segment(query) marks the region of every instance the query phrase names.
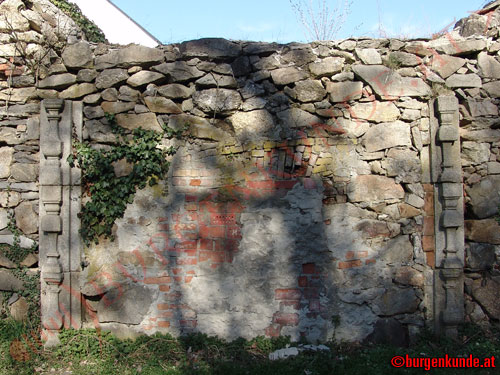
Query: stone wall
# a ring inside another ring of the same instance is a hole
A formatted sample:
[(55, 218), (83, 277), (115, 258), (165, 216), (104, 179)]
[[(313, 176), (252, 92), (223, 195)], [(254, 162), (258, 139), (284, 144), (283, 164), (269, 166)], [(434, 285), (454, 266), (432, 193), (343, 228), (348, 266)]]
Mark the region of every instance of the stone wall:
[[(426, 325), (453, 336), (460, 321), (498, 322), (500, 315), (494, 296), (498, 296), (499, 229), (495, 219), (499, 202), (500, 166), (498, 116), (500, 70), (497, 2), (457, 24), (455, 31), (433, 40), (361, 39), (286, 45), (207, 39), (157, 47), (95, 45), (71, 36), (59, 51), (55, 46), (36, 75), (27, 68), (26, 59), (15, 55), (12, 39), (44, 37), (44, 31), (25, 21), (27, 10), (18, 13), (15, 29), (4, 27), (0, 47), (1, 100), (0, 119), (2, 210), (1, 242), (8, 241), (7, 209), (12, 209), (26, 241), (39, 241), (38, 210), (40, 204), (41, 220), (52, 212), (71, 224), (58, 229), (42, 229), (40, 244), (43, 286), (46, 295), (44, 316), (68, 327), (98, 326), (126, 335), (160, 332), (182, 333), (198, 331), (227, 338), (288, 335), (309, 340), (386, 341), (395, 336), (402, 345)], [(178, 145), (167, 180), (139, 191), (114, 229), (115, 241), (103, 240), (80, 251), (76, 205), (80, 205), (79, 180), (66, 163), (70, 134), (103, 149), (114, 142), (109, 113), (128, 131), (141, 127), (154, 130), (188, 128), (188, 136), (181, 141), (164, 140), (164, 146)], [(52, 143), (47, 142), (40, 161), (40, 125), (50, 133), (50, 121), (59, 121), (59, 139), (66, 148), (58, 158), (64, 188), (70, 189), (57, 201), (61, 211), (47, 211), (49, 200), (39, 201), (39, 186), (50, 191), (58, 184), (42, 182)], [(60, 277), (43, 277), (44, 268), (51, 262), (61, 263)], [(58, 254), (51, 253), (50, 233), (55, 233)], [(65, 99), (56, 111), (52, 99)], [(6, 0), (0, 6), (6, 6), (22, 2)]]

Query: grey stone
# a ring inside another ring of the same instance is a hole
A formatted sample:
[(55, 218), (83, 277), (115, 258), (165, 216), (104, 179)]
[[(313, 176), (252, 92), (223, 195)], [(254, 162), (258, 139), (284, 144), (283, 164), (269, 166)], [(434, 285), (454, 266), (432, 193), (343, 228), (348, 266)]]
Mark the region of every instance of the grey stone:
[(479, 143), (466, 141), (462, 143), (462, 153), (461, 151), (462, 159), (462, 165), (464, 166), (475, 165), (487, 162), (490, 160), (490, 147), (488, 143)]
[(208, 90), (197, 91), (192, 94), (194, 104), (201, 108), (204, 111), (212, 113), (223, 113), (236, 110), (241, 106), (242, 102), (241, 96), (237, 91), (226, 89), (206, 89)]
[(332, 82), (333, 81), (338, 82), (353, 81), (354, 79), (354, 73), (352, 72), (343, 72), (334, 75), (330, 78)]
[(419, 287), (423, 287), (425, 279), (423, 273), (419, 271), (414, 268), (407, 266), (402, 266), (397, 269), (394, 275), (394, 281), (399, 284), (405, 285), (409, 285)]
[[(229, 134), (221, 129), (216, 127), (212, 125), (206, 121), (191, 121), (189, 125), (189, 132), (193, 137), (201, 139), (205, 139), (213, 141), (222, 141), (231, 137)], [(172, 126), (169, 121), (169, 126), (172, 127)]]
[(93, 82), (98, 75), (98, 73), (96, 70), (92, 69), (82, 69), (78, 71), (77, 76), (77, 82)]
[(364, 64), (371, 65), (375, 65), (382, 64), (382, 60), (380, 55), (378, 51), (376, 49), (372, 48), (360, 49), (362, 48), (356, 48), (355, 50), (356, 54), (361, 60)]
[(253, 97), (246, 100), (244, 101), (242, 106), (242, 110), (245, 111), (250, 111), (258, 109), (262, 109), (266, 106), (267, 102), (265, 99), (258, 97)]
[(351, 115), (354, 119), (358, 119), (367, 120), (375, 122), (391, 122), (397, 120), (400, 116), (400, 112), (393, 102), (384, 102), (372, 101), (374, 102), (361, 103), (357, 103), (353, 105), (350, 111)]
[(4, 229), (8, 226), (9, 222), (9, 218), (6, 210), (4, 209), (0, 209), (0, 230)]
[(38, 259), (38, 254), (33, 253), (29, 253), (21, 262), (20, 265), (23, 267), (29, 267), (27, 268), (33, 267), (38, 264), (39, 258)]
[(414, 313), (417, 309), (420, 301), (412, 288), (394, 288), (389, 289), (381, 296), (374, 301), (373, 307), (374, 311), (377, 315), (388, 316), (407, 313)]
[(119, 84), (126, 81), (130, 77), (125, 69), (109, 69), (102, 72), (97, 76), (96, 81), (96, 87), (99, 89), (105, 89), (110, 88)]
[(116, 115), (117, 124), (127, 129), (132, 130), (138, 128), (142, 128), (146, 130), (152, 130), (160, 132), (163, 131), (154, 113), (145, 113), (143, 114), (120, 114)]
[(406, 194), (405, 198), (405, 202), (410, 205), (417, 208), (421, 208), (424, 207), (425, 201), (419, 196), (415, 194)]
[(134, 164), (128, 162), (126, 158), (122, 158), (122, 159), (112, 163), (112, 168), (113, 166), (115, 176), (118, 177), (122, 177), (127, 176), (133, 171), (134, 165)]
[[(13, 191), (8, 192), (6, 191), (1, 191), (0, 194), (0, 205), (1, 207), (10, 208), (14, 207), (18, 205), (21, 199), (21, 195), (19, 192)], [(0, 155), (1, 157), (1, 152)]]
[(312, 51), (310, 45), (304, 44), (298, 48), (294, 48), (289, 51), (281, 55), (284, 65), (292, 64), (298, 66), (302, 66), (310, 63), (316, 59), (316, 55)]
[(422, 64), (422, 59), (414, 54), (409, 53), (401, 51), (394, 51), (390, 53), (389, 57), (390, 61), (394, 61), (404, 67), (408, 66), (411, 67), (416, 66)]
[(120, 288), (113, 288), (106, 293), (104, 298), (100, 301), (97, 309), (98, 313), (98, 318), (100, 323), (111, 322), (117, 322), (125, 324), (132, 324), (136, 325), (142, 322), (153, 301), (152, 292), (144, 285), (121, 285)]
[(295, 91), (298, 100), (302, 102), (309, 102), (320, 101), (326, 96), (326, 91), (323, 86), (321, 82), (317, 80), (307, 80), (301, 81), (296, 83), (294, 91)]
[(236, 133), (236, 137), (240, 140), (259, 139), (264, 139), (272, 133), (274, 126), (273, 116), (267, 111), (262, 109), (248, 112), (238, 112), (231, 116), (229, 120), (233, 126)]
[(494, 57), (489, 55), (485, 52), (481, 52), (478, 57), (478, 64), (480, 71), (481, 76), (483, 77), (496, 79), (500, 79), (500, 63)]
[(210, 123), (204, 118), (199, 117), (187, 114), (180, 114), (178, 115), (173, 115), (169, 116), (168, 125), (171, 128), (177, 131), (187, 128), (191, 127), (193, 124), (198, 125), (210, 125)]
[(461, 67), (465, 65), (466, 60), (461, 58), (451, 56), (443, 55), (436, 55), (438, 56), (433, 56), (431, 65), (431, 69), (440, 75), (443, 79), (447, 78), (458, 71)]
[(82, 97), (93, 93), (97, 91), (97, 89), (95, 85), (90, 83), (79, 83), (81, 84), (76, 84), (71, 86), (59, 94), (59, 98), (66, 99), (78, 99)]
[(490, 100), (481, 100), (467, 99), (467, 106), (469, 110), (472, 117), (491, 116), (498, 116), (499, 112), (498, 110), (498, 106)]
[(24, 140), (23, 134), (17, 132), (16, 128), (3, 126), (5, 127), (0, 127), (0, 141), (5, 143), (9, 145), (17, 145), (23, 143), (25, 139)]
[(63, 51), (62, 56), (65, 65), (70, 68), (83, 68), (90, 67), (93, 62), (93, 56), (90, 44), (84, 41), (79, 42), (74, 44), (67, 45)]
[(68, 87), (76, 83), (76, 76), (72, 74), (68, 73), (61, 74), (50, 76), (44, 79), (39, 82), (38, 87), (44, 89), (44, 88), (55, 89), (63, 89)]
[(83, 103), (88, 104), (97, 104), (101, 99), (101, 94), (99, 93), (95, 93), (97, 94), (92, 94), (84, 97), (83, 99)]
[(470, 39), (459, 41), (454, 40), (449, 42), (448, 38), (442, 38), (444, 42), (437, 40), (436, 43), (435, 48), (438, 52), (442, 52), (448, 55), (460, 56), (463, 55), (468, 55), (472, 53), (481, 51), (485, 50), (487, 46), (485, 39)]
[(500, 174), (500, 163), (496, 162), (488, 162), (487, 165), (487, 170), (489, 175), (491, 175)]
[(169, 76), (173, 82), (184, 82), (196, 79), (204, 75), (205, 73), (193, 66), (188, 65), (185, 61), (177, 61), (170, 63), (166, 63), (153, 67), (153, 69), (159, 72)]
[(471, 73), (473, 74), (454, 74), (446, 79), (446, 86), (453, 88), (482, 88), (482, 83), (481, 78), (477, 74)]
[(114, 101), (118, 100), (118, 90), (115, 88), (109, 88), (104, 90), (103, 90), (101, 94), (103, 100), (108, 101)]
[(17, 105), (12, 105), (7, 107), (9, 108), (5, 108), (5, 106), (0, 107), (0, 115), (12, 115), (25, 116), (29, 116), (33, 114), (38, 114), (40, 110), (40, 106), (39, 103), (27, 103), (29, 104)]
[(38, 177), (39, 168), (38, 164), (27, 164), (15, 163), (11, 168), (11, 177), (17, 181), (24, 182), (32, 182), (37, 181)]
[(0, 91), (0, 100), (12, 102), (24, 103), (29, 100), (37, 97), (37, 91), (35, 87), (30, 87), (28, 88), (11, 88), (4, 90)]
[(209, 87), (216, 87), (235, 88), (237, 87), (237, 83), (234, 77), (230, 76), (217, 74), (213, 73), (209, 73), (204, 76), (198, 79), (195, 83), (200, 86)]
[(500, 140), (500, 129), (494, 129), (472, 130), (468, 130), (460, 129), (460, 135), (462, 139), (469, 141), (479, 142), (483, 143)]
[(411, 144), (410, 126), (403, 122), (398, 121), (390, 123), (383, 123), (373, 126), (371, 126), (362, 138), (363, 144), (368, 152), (372, 152), (394, 147), (399, 146), (410, 146)]
[(271, 75), (273, 82), (277, 85), (287, 85), (307, 78), (307, 72), (294, 67), (285, 67), (287, 68), (282, 68), (271, 71)]
[(162, 97), (153, 97), (149, 96), (144, 98), (146, 105), (151, 112), (158, 113), (177, 114), (182, 113), (181, 108), (170, 99)]
[(242, 49), (240, 45), (222, 38), (201, 38), (203, 39), (194, 40), (181, 43), (179, 47), (182, 54), (187, 57), (206, 57), (211, 59), (222, 58), (236, 57), (241, 54)]
[(245, 83), (245, 86), (240, 90), (241, 96), (242, 94), (243, 99), (246, 99), (261, 95), (265, 93), (265, 89), (264, 88), (261, 84), (257, 84), (253, 82), (249, 81)]
[(10, 176), (11, 172), (11, 166), (13, 159), (13, 157), (14, 149), (10, 147), (1, 147), (0, 150), (0, 178), (7, 178)]
[(6, 257), (0, 250), (0, 267), (4, 268), (13, 269), (17, 268), (17, 265)]
[(16, 224), (19, 229), (25, 234), (32, 234), (38, 232), (38, 214), (34, 211), (33, 207), (33, 203), (29, 202), (22, 202), (19, 206), (15, 208), (15, 214)]
[(383, 200), (400, 199), (404, 198), (404, 191), (401, 185), (395, 183), (394, 179), (382, 176), (372, 175), (362, 175), (354, 178), (347, 186), (347, 194), (350, 202), (383, 201)]
[(353, 100), (360, 99), (362, 96), (362, 90), (363, 86), (362, 82), (351, 82), (348, 81), (344, 82), (327, 82), (326, 87), (327, 92), (330, 93), (330, 101), (335, 103), (342, 102), (347, 102)]
[(99, 118), (104, 117), (105, 113), (103, 109), (99, 106), (85, 106), (83, 111), (86, 118), (91, 119)]
[(479, 303), (490, 317), (496, 320), (500, 320), (500, 305), (498, 302), (500, 298), (500, 283), (492, 279), (486, 278), (484, 279), (478, 279), (473, 281), (472, 288), (472, 295), (475, 300)]
[(23, 297), (21, 297), (18, 299), (13, 303), (9, 305), (9, 312), (13, 319), (20, 322), (28, 319), (28, 315), (29, 307), (27, 300)]
[(183, 85), (179, 84), (167, 84), (169, 85), (162, 86), (158, 88), (158, 93), (163, 96), (170, 99), (187, 98), (188, 98), (192, 95), (193, 91), (192, 89)]
[(488, 244), (500, 245), (500, 226), (495, 219), (486, 219), (482, 220), (465, 220), (465, 238), (471, 241)]
[(388, 153), (386, 159), (382, 161), (382, 166), (387, 172), (387, 176), (392, 177), (396, 177), (396, 180), (406, 183), (415, 183), (421, 181), (421, 170), (420, 160), (417, 153), (409, 150), (391, 149)]
[(327, 57), (320, 62), (316, 62), (309, 64), (309, 69), (313, 76), (320, 78), (326, 76), (330, 76), (337, 73), (341, 71), (345, 60), (344, 58), (334, 57)]
[(23, 290), (24, 290), (24, 286), (23, 282), (14, 276), (11, 271), (8, 270), (0, 269), (0, 290), (5, 291), (12, 291), (17, 292)]
[(490, 97), (497, 98), (499, 98), (500, 96), (500, 81), (494, 81), (483, 84), (483, 87), (486, 91)]
[(124, 85), (120, 87), (119, 92), (118, 99), (123, 101), (134, 102), (138, 101), (141, 94), (139, 90), (135, 90), (126, 85)]
[[(25, 249), (29, 249), (33, 247), (35, 243), (36, 242), (29, 238), (24, 236), (20, 236), (19, 241), (20, 239), (19, 245), (20, 247)], [(3, 244), (14, 245), (15, 241), (17, 241), (17, 237), (16, 239), (13, 234), (10, 234), (6, 235), (0, 235), (0, 244)]]
[(103, 113), (116, 114), (129, 111), (134, 109), (135, 105), (135, 103), (131, 102), (103, 102), (102, 101), (101, 106)]
[(237, 77), (244, 76), (250, 74), (252, 70), (250, 62), (248, 57), (246, 56), (241, 56), (237, 58), (231, 64), (231, 65), (234, 76)]
[(97, 69), (105, 69), (115, 67), (121, 67), (126, 68), (137, 65), (144, 66), (149, 66), (160, 63), (164, 60), (164, 56), (161, 50), (138, 45), (133, 45), (128, 47), (113, 51), (109, 53), (95, 58), (95, 64)]
[(484, 178), (478, 183), (470, 187), (466, 187), (467, 194), (471, 200), (471, 204), (470, 204), (472, 212), (478, 219), (483, 219), (497, 214), (500, 201), (500, 196), (498, 193), (500, 190), (500, 176), (489, 176)]
[(484, 35), (491, 21), (488, 17), (479, 15), (479, 14), (472, 13), (469, 17), (460, 20), (455, 27), (455, 28), (459, 27), (459, 31), (460, 35), (466, 38), (475, 35)]
[(403, 96), (415, 97), (428, 96), (432, 93), (430, 88), (421, 78), (402, 77), (397, 73), (382, 65), (372, 65), (368, 66), (362, 65), (353, 65), (353, 70), (356, 75), (360, 76), (362, 80), (369, 84), (376, 93), (382, 96), (392, 96), (396, 97)]
[(127, 84), (133, 87), (141, 87), (146, 85), (150, 83), (159, 83), (167, 78), (164, 75), (160, 73), (142, 70), (134, 74), (129, 78), (127, 80)]
[(289, 128), (311, 127), (317, 124), (321, 123), (321, 121), (318, 117), (298, 108), (291, 108), (277, 113), (277, 117), (283, 125)]
[(466, 253), (466, 267), (473, 270), (491, 270), (496, 262), (496, 256), (495, 254), (498, 248), (499, 247), (491, 244), (468, 242), (465, 247)]

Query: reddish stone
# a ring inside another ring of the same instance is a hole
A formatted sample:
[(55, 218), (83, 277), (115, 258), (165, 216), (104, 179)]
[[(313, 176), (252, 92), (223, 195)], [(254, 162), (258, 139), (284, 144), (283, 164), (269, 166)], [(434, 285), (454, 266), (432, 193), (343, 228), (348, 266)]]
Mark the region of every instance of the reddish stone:
[(302, 294), (300, 290), (298, 289), (276, 289), (275, 292), (275, 299), (280, 300), (300, 300)]

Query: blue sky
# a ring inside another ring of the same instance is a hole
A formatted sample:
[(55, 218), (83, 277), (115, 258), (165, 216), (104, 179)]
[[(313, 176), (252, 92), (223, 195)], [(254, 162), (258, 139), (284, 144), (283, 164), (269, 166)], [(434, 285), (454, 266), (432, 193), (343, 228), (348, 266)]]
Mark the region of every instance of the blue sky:
[[(163, 43), (173, 43), (205, 37), (221, 37), (229, 39), (249, 40), (286, 43), (293, 41), (303, 42), (308, 40), (288, 0), (255, 0), (251, 1), (221, 0), (111, 0), (119, 7), (151, 33)], [(380, 37), (379, 24), (382, 25), (383, 34), (394, 37), (415, 37), (428, 36), (459, 20), (485, 4), (485, 0), (352, 0), (351, 11), (342, 29), (337, 35), (337, 39), (357, 36)], [(328, 0), (334, 7), (339, 0)]]

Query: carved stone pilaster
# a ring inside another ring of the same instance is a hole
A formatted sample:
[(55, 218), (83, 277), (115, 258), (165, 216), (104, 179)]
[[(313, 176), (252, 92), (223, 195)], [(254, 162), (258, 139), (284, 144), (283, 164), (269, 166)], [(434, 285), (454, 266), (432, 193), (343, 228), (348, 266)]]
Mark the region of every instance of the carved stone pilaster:
[(59, 99), (46, 99), (41, 103), (40, 130), (40, 260), (42, 288), (41, 302), (43, 334), (46, 346), (58, 345), (58, 332), (61, 328), (72, 326), (77, 329), (81, 323), (81, 305), (78, 288), (72, 288), (73, 281), (78, 279), (80, 263), (80, 249), (78, 233), (79, 223), (77, 216), (80, 206), (80, 175), (78, 170), (71, 170), (66, 160), (71, 150), (72, 134), (81, 132), (81, 116), (77, 116), (81, 109), (81, 104)]
[(435, 103), (437, 122), (434, 130), (435, 138), (433, 146), (433, 164), (435, 180), (435, 197), (436, 267), (434, 291), (436, 330), (440, 333), (450, 337), (457, 337), (457, 327), (463, 322), (464, 314), (463, 282), (464, 252), (464, 226), (463, 197), (459, 129), (459, 115), (458, 100), (453, 96), (444, 96), (438, 98)]

